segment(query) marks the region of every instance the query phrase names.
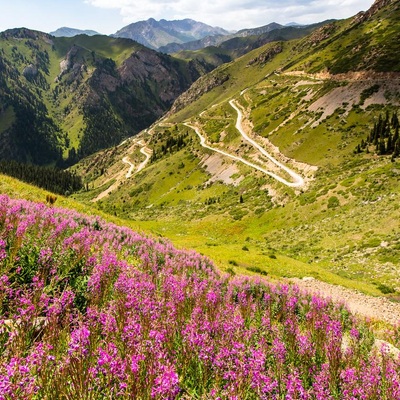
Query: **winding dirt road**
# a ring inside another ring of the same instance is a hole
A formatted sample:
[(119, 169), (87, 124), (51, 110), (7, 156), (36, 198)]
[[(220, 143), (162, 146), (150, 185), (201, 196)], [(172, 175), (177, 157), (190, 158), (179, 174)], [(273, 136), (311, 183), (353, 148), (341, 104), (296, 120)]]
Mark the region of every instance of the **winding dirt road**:
[(289, 187), (302, 187), (305, 183), (302, 177), (278, 161), (273, 157), (263, 148), (246, 134), (242, 126), (243, 115), (240, 109), (235, 104), (232, 99), (229, 103), (235, 110), (238, 114), (236, 125), (236, 127), (244, 139), (254, 146), (258, 151), (281, 169), (288, 173), (293, 178), (293, 182), (290, 182), (278, 175), (266, 169), (244, 159), (208, 145), (205, 137), (201, 133), (200, 128), (189, 123), (184, 123), (184, 125), (194, 130), (200, 139), (201, 146), (208, 149), (242, 163), (255, 169), (260, 171), (278, 181)]
[(243, 115), (241, 111), (237, 106), (234, 101), (235, 100), (230, 100), (229, 104), (233, 107), (238, 114), (237, 122), (235, 126), (238, 130), (244, 139), (254, 146), (259, 152), (265, 156), (272, 162), (280, 168), (286, 172), (293, 178), (294, 182), (289, 182), (282, 178), (274, 174), (273, 175), (274, 178), (288, 186), (293, 187), (299, 187), (304, 186), (304, 179), (299, 175), (289, 168), (281, 163), (273, 157), (262, 147), (256, 142), (247, 135), (244, 130), (242, 125)]
[[(129, 169), (125, 175), (125, 179), (129, 179), (133, 175), (139, 172), (145, 168), (150, 159), (152, 152), (146, 145), (143, 141), (134, 141), (135, 145), (137, 144), (141, 145), (140, 153), (146, 157), (144, 161), (137, 166), (135, 171), (135, 165), (130, 161), (128, 156), (124, 156), (121, 161), (125, 164), (129, 165)], [(90, 201), (95, 202), (100, 200), (116, 189), (117, 189), (124, 176), (124, 171), (120, 171), (119, 173), (114, 176), (115, 182), (108, 188), (102, 192), (95, 198)], [(128, 150), (128, 153), (132, 148), (131, 146)], [(126, 141), (120, 144), (120, 145), (126, 142)]]
[(127, 179), (131, 177), (135, 168), (135, 164), (134, 164), (130, 162), (128, 157), (126, 155), (124, 158), (123, 156), (122, 162), (129, 165), (130, 167), (128, 171), (125, 176)]
[(144, 142), (143, 141), (137, 142), (142, 145), (142, 148), (140, 149), (140, 153), (144, 155), (145, 155), (146, 159), (140, 164), (139, 165), (136, 171), (136, 173), (137, 173), (144, 169), (149, 161), (151, 157), (152, 153), (152, 150), (148, 148)]
[(325, 298), (329, 298), (335, 302), (343, 302), (349, 309), (353, 313), (370, 320), (384, 321), (390, 324), (396, 325), (400, 325), (400, 303), (394, 302), (384, 297), (375, 297), (364, 294), (358, 291), (340, 286), (329, 284), (309, 277), (304, 279), (294, 278), (289, 279), (289, 282), (293, 283), (306, 292), (316, 294)]

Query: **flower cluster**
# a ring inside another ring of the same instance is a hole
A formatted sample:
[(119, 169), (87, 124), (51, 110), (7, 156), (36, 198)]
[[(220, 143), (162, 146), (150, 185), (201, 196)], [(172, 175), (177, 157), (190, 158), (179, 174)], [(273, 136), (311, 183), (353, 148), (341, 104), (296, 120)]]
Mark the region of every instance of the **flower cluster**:
[[(344, 306), (301, 292), (295, 286), (273, 285), (261, 280), (228, 276), (218, 273), (209, 260), (193, 252), (177, 250), (168, 242), (143, 236), (121, 227), (72, 211), (0, 196), (0, 399), (97, 399), (101, 398), (142, 399), (400, 399), (400, 361), (388, 345), (378, 346), (367, 324), (354, 318)], [(396, 346), (399, 341), (398, 328), (386, 336)]]

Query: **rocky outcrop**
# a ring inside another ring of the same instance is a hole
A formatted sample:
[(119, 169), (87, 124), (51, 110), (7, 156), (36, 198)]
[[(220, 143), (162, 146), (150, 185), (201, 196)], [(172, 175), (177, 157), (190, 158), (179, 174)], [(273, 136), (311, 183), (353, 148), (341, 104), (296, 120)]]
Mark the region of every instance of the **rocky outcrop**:
[(219, 72), (221, 73), (211, 75), (207, 75), (198, 79), (189, 89), (177, 98), (168, 114), (172, 114), (177, 112), (182, 109), (189, 104), (200, 98), (204, 94), (210, 91), (216, 87), (221, 85), (228, 81), (230, 78), (229, 74)]
[(38, 69), (35, 65), (31, 64), (29, 64), (29, 65), (25, 67), (23, 71), (23, 75), (28, 79), (32, 79), (36, 77), (38, 74)]
[(283, 51), (283, 46), (280, 44), (276, 44), (260, 54), (255, 58), (249, 61), (248, 65), (258, 64), (262, 65), (272, 60), (275, 56)]
[(364, 22), (369, 19), (375, 14), (383, 8), (395, 2), (397, 0), (376, 0), (370, 8), (365, 12), (361, 12), (356, 15), (353, 20), (354, 23), (360, 23)]

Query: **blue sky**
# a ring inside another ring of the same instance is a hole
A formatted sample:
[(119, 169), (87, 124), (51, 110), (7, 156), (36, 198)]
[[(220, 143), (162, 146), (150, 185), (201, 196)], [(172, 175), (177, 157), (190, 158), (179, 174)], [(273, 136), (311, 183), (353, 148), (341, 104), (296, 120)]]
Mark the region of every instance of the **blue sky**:
[(177, 19), (190, 18), (216, 26), (231, 30), (261, 26), (273, 22), (285, 24), (293, 21), (304, 24), (322, 21), (333, 18), (338, 19), (350, 17), (361, 10), (365, 11), (373, 4), (373, 0), (218, 0), (6, 0), (2, 0), (0, 7), (0, 31), (17, 27), (25, 27), (42, 31), (49, 32), (63, 26), (81, 29), (92, 29), (104, 34), (111, 34), (130, 23), (150, 18), (161, 19)]

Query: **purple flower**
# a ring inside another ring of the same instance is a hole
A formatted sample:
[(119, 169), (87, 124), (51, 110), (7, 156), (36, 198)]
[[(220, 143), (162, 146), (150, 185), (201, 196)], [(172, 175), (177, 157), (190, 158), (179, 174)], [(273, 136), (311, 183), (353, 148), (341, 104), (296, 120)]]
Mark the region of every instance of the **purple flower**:
[(166, 365), (161, 367), (160, 374), (156, 378), (150, 395), (154, 398), (173, 399), (178, 394), (180, 390), (179, 385), (179, 378), (176, 372), (174, 367), (170, 365)]
[(71, 338), (69, 343), (68, 352), (69, 355), (83, 356), (87, 356), (89, 352), (90, 337), (90, 333), (89, 329), (85, 326), (81, 326), (81, 327), (75, 330), (71, 334)]

